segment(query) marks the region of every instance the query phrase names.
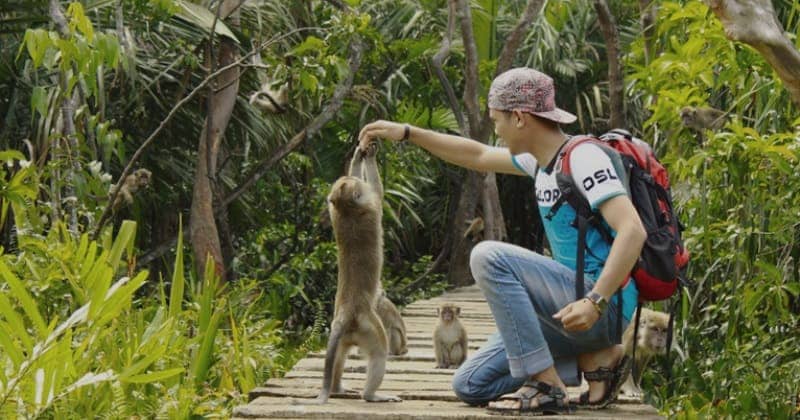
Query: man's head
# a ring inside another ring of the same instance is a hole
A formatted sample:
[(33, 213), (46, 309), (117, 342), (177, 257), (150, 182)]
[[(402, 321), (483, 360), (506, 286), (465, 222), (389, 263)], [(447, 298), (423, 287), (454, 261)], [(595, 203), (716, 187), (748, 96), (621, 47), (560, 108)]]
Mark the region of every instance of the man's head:
[(552, 78), (543, 73), (530, 68), (515, 68), (505, 72), (495, 78), (491, 85), (488, 97), (488, 108), (500, 111), (521, 111), (561, 124), (568, 124), (576, 121), (576, 116), (555, 106), (555, 90)]

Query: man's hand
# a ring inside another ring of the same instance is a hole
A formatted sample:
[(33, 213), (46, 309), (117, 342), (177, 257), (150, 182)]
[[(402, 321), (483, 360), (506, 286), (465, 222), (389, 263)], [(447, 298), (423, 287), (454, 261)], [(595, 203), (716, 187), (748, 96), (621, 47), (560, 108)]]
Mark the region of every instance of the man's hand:
[(378, 120), (364, 126), (361, 130), (359, 136), (359, 149), (366, 150), (372, 141), (380, 138), (392, 141), (399, 141), (403, 139), (405, 125), (403, 124), (382, 120)]
[(565, 330), (571, 332), (579, 332), (588, 330), (596, 323), (600, 316), (598, 311), (592, 302), (585, 298), (569, 304), (552, 316), (555, 319), (561, 320)]

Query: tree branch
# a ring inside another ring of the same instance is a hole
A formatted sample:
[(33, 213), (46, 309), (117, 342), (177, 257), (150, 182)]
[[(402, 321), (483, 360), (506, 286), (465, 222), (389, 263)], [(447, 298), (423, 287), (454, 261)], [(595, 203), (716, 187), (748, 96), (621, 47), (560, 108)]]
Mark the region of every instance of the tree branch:
[(266, 41), (259, 46), (236, 61), (215, 71), (203, 80), (186, 96), (182, 99), (174, 106), (152, 134), (143, 142), (133, 155), (124, 169), (119, 178), (115, 187), (113, 188), (107, 204), (97, 225), (92, 235), (92, 239), (96, 239), (105, 223), (111, 215), (111, 205), (114, 201), (115, 197), (126, 177), (130, 174), (135, 163), (141, 155), (146, 147), (149, 146), (177, 113), (177, 111), (190, 101), (211, 81), (219, 75), (232, 68), (239, 66), (255, 54), (272, 44), (299, 32), (319, 28), (311, 27), (305, 27), (296, 29), (282, 35)]
[(544, 0), (530, 0), (527, 5), (525, 10), (514, 28), (507, 38), (501, 51), (498, 60), (495, 75), (496, 76), (510, 69), (515, 55), (524, 38), (533, 22), (538, 16), (544, 4)]
[(615, 20), (610, 10), (606, 0), (594, 0), (594, 6), (598, 15), (598, 19), (606, 45), (608, 64), (610, 114), (609, 129), (622, 128), (626, 127), (624, 108), (624, 100), (622, 66), (620, 59), (619, 38)]
[(443, 69), (444, 62), (448, 58), (451, 48), (451, 42), (455, 28), (456, 8), (456, 0), (449, 0), (448, 3), (449, 8), (447, 30), (446, 34), (443, 38), (441, 46), (437, 53), (432, 57), (432, 65), (437, 76), (445, 91), (448, 103), (453, 112), (460, 130), (460, 135), (465, 136), (469, 134), (464, 120), (463, 113), (459, 104), (453, 88)]
[(470, 5), (468, 0), (454, 0), (457, 4), (457, 12), (459, 16), (464, 50), (465, 52), (465, 88), (463, 97), (470, 128), (469, 137), (476, 138), (480, 138), (481, 128), (481, 123), (478, 93), (480, 89), (480, 83), (478, 71), (478, 54), (473, 32)]
[(220, 203), (225, 207), (240, 197), (245, 191), (266, 174), (269, 169), (295, 149), (307, 139), (313, 137), (325, 124), (331, 120), (343, 105), (344, 99), (351, 90), (355, 76), (361, 64), (364, 46), (363, 41), (359, 38), (355, 38), (350, 46), (349, 63), (349, 75), (338, 84), (330, 100), (315, 118), (302, 130), (298, 133), (288, 142), (283, 145), (271, 156), (258, 164), (251, 174), (247, 176), (245, 181)]
[(791, 41), (785, 36), (783, 27), (776, 16), (771, 0), (705, 0), (705, 2), (720, 20), (729, 39), (742, 42), (752, 46), (760, 53), (773, 68), (784, 83), (795, 105), (800, 106), (800, 53)]

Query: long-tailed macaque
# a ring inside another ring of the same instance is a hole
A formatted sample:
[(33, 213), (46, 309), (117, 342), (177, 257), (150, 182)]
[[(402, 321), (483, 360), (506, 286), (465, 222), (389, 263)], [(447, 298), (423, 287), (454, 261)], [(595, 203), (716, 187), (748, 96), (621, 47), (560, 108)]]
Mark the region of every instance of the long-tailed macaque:
[[(151, 171), (141, 168), (136, 170), (125, 178), (116, 196), (112, 205), (112, 211), (116, 212), (124, 205), (128, 205), (132, 204), (134, 194), (140, 189), (146, 187), (150, 183), (152, 175)], [(112, 186), (109, 194), (113, 194), (115, 186)]]
[[(631, 374), (621, 388), (622, 392), (626, 395), (638, 397), (643, 395), (640, 385), (642, 373), (654, 355), (665, 355), (667, 351), (667, 332), (669, 320), (669, 314), (642, 308), (639, 323), (636, 345), (636, 357), (634, 361), (636, 377)], [(634, 322), (631, 322), (623, 334), (622, 341), (626, 354), (631, 355), (633, 351)]]
[(400, 313), (396, 307), (385, 295), (385, 293), (381, 293), (378, 298), (376, 304), (376, 310), (380, 318), (388, 337), (389, 355), (402, 355), (408, 353), (406, 327)]
[(373, 142), (366, 151), (356, 150), (347, 175), (333, 183), (328, 199), (330, 215), (338, 250), (338, 276), (333, 319), (325, 359), (322, 390), (317, 398), (317, 403), (325, 403), (332, 393), (343, 393), (342, 376), (345, 361), (351, 347), (356, 344), (368, 359), (365, 384), (362, 396), (364, 400), (373, 402), (400, 401), (399, 397), (379, 395), (375, 392), (383, 380), (388, 349), (387, 335), (375, 308), (376, 300), (381, 290), (380, 281), (383, 259), (382, 200), (383, 192), (376, 160), (377, 142)]
[(710, 107), (697, 107), (685, 106), (680, 110), (680, 115), (683, 125), (693, 130), (700, 132), (706, 129), (717, 130), (721, 129), (725, 123), (727, 114), (723, 111)]
[(459, 320), (460, 311), (460, 307), (452, 304), (442, 304), (437, 310), (439, 321), (433, 336), (433, 341), (436, 360), (436, 368), (456, 368), (460, 366), (467, 357), (467, 347), (468, 341), (467, 334), (465, 329)]

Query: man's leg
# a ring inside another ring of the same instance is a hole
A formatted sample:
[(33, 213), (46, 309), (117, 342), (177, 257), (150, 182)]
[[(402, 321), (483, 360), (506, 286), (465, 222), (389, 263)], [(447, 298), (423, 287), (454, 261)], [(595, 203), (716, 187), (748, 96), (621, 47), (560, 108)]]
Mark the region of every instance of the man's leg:
[[(575, 300), (574, 281), (574, 271), (550, 259), (520, 247), (499, 242), (486, 241), (479, 244), (473, 249), (470, 263), (473, 275), (484, 294), (491, 309), (507, 353), (510, 375), (523, 381), (530, 378), (563, 388), (564, 384), (554, 369), (553, 357), (577, 356), (582, 353), (593, 352), (610, 346), (608, 330), (610, 316), (604, 316), (590, 331), (578, 333), (565, 332), (558, 321), (552, 319), (552, 315), (567, 304)], [(587, 280), (587, 291), (593, 284)]]
[(453, 389), (460, 400), (472, 405), (483, 405), (501, 395), (517, 390), (524, 382), (526, 378), (515, 378), (511, 376), (507, 357), (501, 336), (498, 331), (489, 337), (487, 342), (476, 352), (469, 357), (457, 370), (453, 378)]

